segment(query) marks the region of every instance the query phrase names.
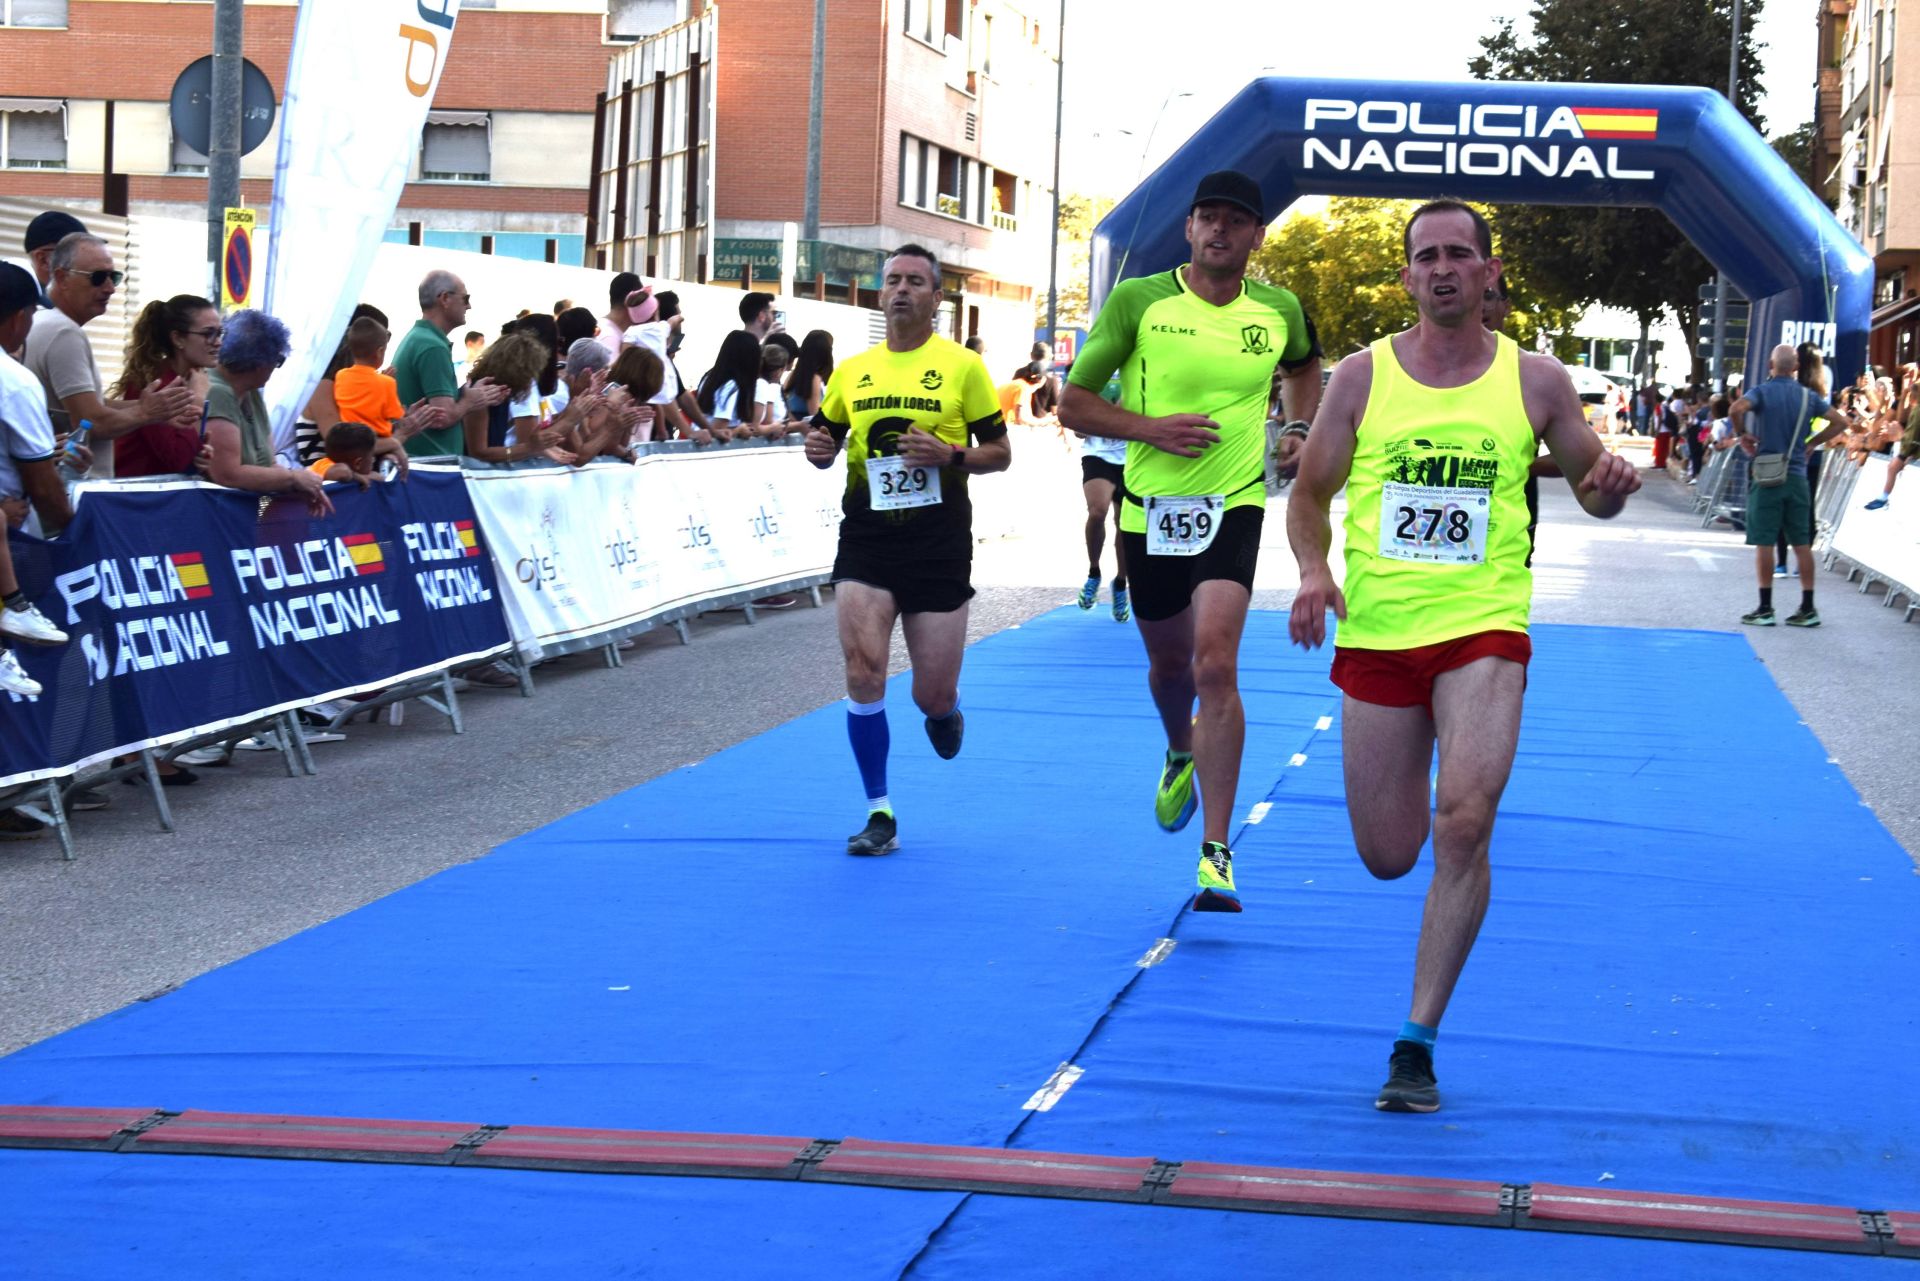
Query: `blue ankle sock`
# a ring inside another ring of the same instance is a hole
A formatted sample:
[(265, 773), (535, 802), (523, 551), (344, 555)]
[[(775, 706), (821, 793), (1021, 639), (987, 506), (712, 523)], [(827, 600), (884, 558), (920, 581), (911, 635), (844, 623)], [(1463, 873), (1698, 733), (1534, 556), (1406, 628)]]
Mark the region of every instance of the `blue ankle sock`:
[(1409, 1020), (1404, 1022), (1402, 1028), (1395, 1039), (1419, 1044), (1430, 1050), (1435, 1046), (1438, 1032), (1437, 1028), (1424, 1025)]
[(890, 735), (883, 698), (866, 704), (849, 699), (847, 724), (849, 740), (868, 800), (887, 796), (887, 761), (890, 744)]

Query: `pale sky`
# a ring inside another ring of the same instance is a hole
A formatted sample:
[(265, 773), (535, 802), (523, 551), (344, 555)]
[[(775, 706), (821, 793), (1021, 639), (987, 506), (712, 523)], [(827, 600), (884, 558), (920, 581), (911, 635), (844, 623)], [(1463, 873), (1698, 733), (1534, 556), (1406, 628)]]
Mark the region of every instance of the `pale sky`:
[[(1467, 63), (1501, 18), (1525, 19), (1530, 0), (1207, 0), (1190, 8), (1176, 0), (1067, 0), (1062, 190), (1122, 196), (1252, 79), (1264, 75), (1468, 81)], [(1771, 137), (1811, 119), (1816, 71), (1816, 0), (1768, 0), (1756, 31), (1767, 73), (1761, 107)], [(1727, 50), (1702, 48), (1701, 54), (1725, 76)]]

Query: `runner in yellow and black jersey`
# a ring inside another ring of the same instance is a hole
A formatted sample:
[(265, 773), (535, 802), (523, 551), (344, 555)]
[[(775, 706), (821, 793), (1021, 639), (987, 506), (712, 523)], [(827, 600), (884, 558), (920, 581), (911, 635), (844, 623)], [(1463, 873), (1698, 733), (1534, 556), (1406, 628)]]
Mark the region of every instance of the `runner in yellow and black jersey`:
[(886, 767), (890, 738), (883, 701), (894, 621), (899, 618), (913, 673), (913, 695), (936, 753), (949, 760), (960, 751), (964, 725), (956, 690), (966, 636), (972, 547), (969, 475), (1005, 470), (1011, 451), (992, 381), (977, 355), (933, 332), (941, 281), (939, 263), (927, 249), (907, 244), (886, 260), (881, 298), (888, 340), (836, 367), (806, 438), (805, 455), (819, 468), (829, 467), (845, 442), (848, 474), (834, 580), (849, 699), (848, 732), (867, 798), (868, 825), (848, 840), (848, 854), (879, 855), (898, 848), (897, 824), (887, 789)]
[[(909, 351), (895, 351), (881, 344), (851, 358), (835, 369), (814, 422), (845, 444), (848, 460), (841, 543), (871, 544), (876, 554), (901, 559), (911, 555), (950, 561), (971, 559), (971, 513), (967, 470), (953, 460), (974, 438), (984, 443), (1006, 438), (993, 381), (977, 355), (937, 333)], [(947, 445), (950, 452), (935, 466), (910, 466), (901, 451), (903, 436), (916, 429)]]

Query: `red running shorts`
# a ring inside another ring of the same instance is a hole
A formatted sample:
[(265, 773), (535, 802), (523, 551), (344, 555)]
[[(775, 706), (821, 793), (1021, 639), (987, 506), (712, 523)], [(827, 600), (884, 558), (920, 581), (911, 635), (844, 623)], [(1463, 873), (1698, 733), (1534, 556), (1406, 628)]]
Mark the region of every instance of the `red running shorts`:
[(1531, 643), (1527, 633), (1501, 630), (1477, 633), (1430, 645), (1401, 650), (1382, 650), (1336, 647), (1331, 676), (1333, 683), (1356, 700), (1387, 707), (1424, 707), (1431, 713), (1432, 688), (1437, 676), (1483, 658), (1494, 657), (1516, 662), (1524, 668), (1531, 659)]

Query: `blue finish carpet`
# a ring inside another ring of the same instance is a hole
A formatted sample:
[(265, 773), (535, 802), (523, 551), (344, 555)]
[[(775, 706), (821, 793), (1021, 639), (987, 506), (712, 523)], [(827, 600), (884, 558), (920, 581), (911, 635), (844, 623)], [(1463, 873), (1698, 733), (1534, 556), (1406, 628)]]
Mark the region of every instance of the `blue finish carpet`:
[[(963, 679), (968, 743), (956, 762), (935, 759), (901, 681), (890, 692), (902, 852), (876, 861), (839, 852), (862, 815), (839, 705), (811, 714), (186, 985), (0, 1060), (0, 1101), (891, 1139), (1920, 1209), (1920, 1116), (1897, 1084), (1920, 1044), (1911, 1009), (1920, 890), (1908, 858), (1871, 816), (1738, 635), (1541, 626), (1519, 756), (1495, 834), (1493, 904), (1435, 1056), (1447, 1108), (1434, 1116), (1381, 1116), (1370, 1105), (1407, 1002), (1426, 869), (1392, 884), (1369, 879), (1351, 848), (1328, 658), (1287, 648), (1284, 614), (1251, 617), (1241, 666), (1250, 726), (1240, 812), (1271, 804), (1235, 841), (1244, 915), (1187, 914), (1198, 825), (1173, 838), (1153, 828), (1148, 807), (1162, 743), (1133, 629), (1067, 609), (973, 646)], [(1286, 1266), (1309, 1276), (1471, 1276), (1804, 1276), (1920, 1265), (1705, 1245), (817, 1185), (54, 1152), (0, 1152), (0, 1270), (28, 1277), (310, 1275), (893, 1277), (1228, 1275)], [(1066, 1061), (1085, 1074), (1044, 1114), (1022, 1105)], [(1144, 971), (1135, 961), (1169, 935), (1173, 954)]]

